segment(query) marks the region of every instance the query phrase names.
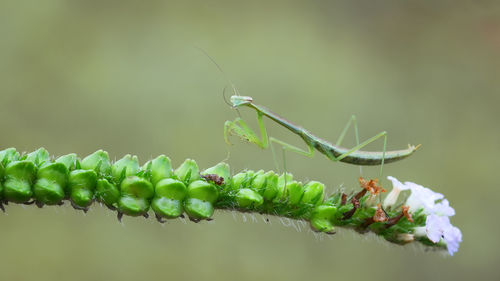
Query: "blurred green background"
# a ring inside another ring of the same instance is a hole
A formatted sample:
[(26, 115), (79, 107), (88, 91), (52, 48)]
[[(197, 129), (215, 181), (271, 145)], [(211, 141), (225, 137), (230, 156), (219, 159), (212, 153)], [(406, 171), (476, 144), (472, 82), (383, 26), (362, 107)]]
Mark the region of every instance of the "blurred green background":
[[(0, 147), (29, 151), (43, 146), (56, 156), (72, 152), (84, 156), (98, 149), (106, 150), (116, 159), (128, 153), (136, 154), (143, 162), (159, 154), (169, 155), (176, 167), (187, 157), (195, 159), (203, 169), (225, 159), (228, 150), (223, 140), (223, 122), (238, 116), (222, 100), (222, 88), (228, 83), (216, 67), (196, 46), (213, 56), (242, 93), (322, 137), (334, 141), (351, 115), (357, 115), (363, 140), (385, 129), (389, 132), (389, 149), (404, 149), (408, 143), (423, 145), (410, 159), (385, 166), (385, 174), (426, 185), (445, 194), (458, 214), (451, 221), (462, 229), (464, 241), (458, 253), (452, 258), (414, 246), (397, 247), (374, 237), (343, 230), (333, 236), (315, 235), (273, 217), (268, 225), (259, 214), (253, 217), (229, 212), (216, 212), (214, 221), (197, 224), (178, 220), (161, 225), (153, 219), (125, 218), (121, 225), (112, 212), (97, 205), (87, 215), (68, 206), (42, 208), (10, 204), (0, 218), (0, 271), (2, 280), (280, 280), (441, 280), (500, 279), (498, 264), (500, 257), (498, 213), (499, 189), (495, 176), (500, 166), (500, 5), (498, 1), (186, 1), (181, 4), (164, 1), (0, 1)], [(298, 179), (323, 181), (331, 191), (342, 186), (350, 190), (357, 188), (358, 167), (330, 162), (320, 155), (312, 159), (287, 153), (287, 167)], [(233, 170), (274, 168), (271, 152), (234, 139), (229, 162)], [(269, 134), (300, 146), (300, 139), (268, 121)], [(255, 126), (255, 113), (243, 108), (242, 116)], [(378, 168), (363, 169), (366, 177), (376, 177)], [(370, 146), (369, 150), (381, 150), (382, 141)], [(352, 131), (347, 144), (354, 144)]]

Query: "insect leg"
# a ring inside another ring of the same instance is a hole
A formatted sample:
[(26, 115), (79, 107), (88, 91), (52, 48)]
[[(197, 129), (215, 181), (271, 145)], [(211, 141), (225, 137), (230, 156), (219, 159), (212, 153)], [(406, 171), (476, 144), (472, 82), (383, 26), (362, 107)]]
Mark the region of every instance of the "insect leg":
[(341, 146), (341, 144), (343, 140), (345, 135), (353, 122), (354, 125), (355, 135), (356, 141), (356, 145), (359, 145), (359, 136), (357, 124), (357, 120), (355, 115), (352, 115), (340, 135), (336, 143), (337, 146)]
[[(347, 132), (351, 125), (352, 124), (353, 124), (355, 133), (356, 145), (359, 145), (359, 133), (357, 123), (356, 115), (352, 115), (341, 133), (338, 139), (337, 138), (336, 146), (341, 146), (341, 144)], [(359, 166), (360, 171), (360, 175), (362, 175), (362, 166)]]
[[(287, 173), (286, 164), (285, 151), (287, 150), (312, 158), (314, 154), (314, 149), (312, 145), (308, 144), (307, 145), (308, 151), (303, 150), (297, 147), (284, 142), (273, 137), (268, 138), (270, 139), (271, 146), (273, 153), (273, 157), (275, 161), (276, 166), (278, 166), (275, 153), (274, 151), (273, 144), (274, 143), (281, 145), (283, 152), (283, 164), (285, 183), (285, 188), (287, 185)], [(285, 193), (283, 193), (283, 196), (285, 196)]]
[(287, 143), (277, 139), (273, 137), (268, 138), (270, 139), (271, 144), (274, 143), (276, 143), (282, 146), (283, 149), (298, 153), (299, 154), (309, 157), (313, 157), (314, 153), (314, 149), (312, 145), (308, 144), (307, 145), (308, 151), (306, 151), (295, 146), (291, 145)]
[(292, 151), (305, 156), (310, 157), (312, 158), (314, 154), (314, 149), (311, 145), (307, 144), (308, 150), (308, 151), (303, 150), (297, 147), (284, 142), (273, 137), (269, 137), (271, 150), (273, 155), (273, 159), (275, 163), (277, 171), (279, 171), (279, 165), (278, 163), (276, 151), (275, 151), (273, 143), (279, 144), (282, 147), (283, 151), (283, 164), (284, 172), (286, 173), (285, 153), (285, 149), (286, 150)]
[(387, 133), (386, 135), (385, 133), (384, 138), (383, 155), (381, 164), (380, 173), (379, 177), (382, 179), (383, 169), (385, 157), (387, 141)]
[[(350, 154), (364, 147), (382, 137), (385, 137), (387, 140), (387, 132), (385, 131), (383, 131), (370, 138), (350, 149), (346, 152), (340, 155), (336, 159), (336, 161), (340, 161), (341, 160)], [(383, 155), (385, 156), (385, 150)]]
[(314, 153), (314, 149), (312, 145), (307, 144), (308, 150), (308, 151), (303, 150), (297, 147), (277, 139), (273, 137), (269, 137), (270, 143), (271, 148), (273, 156), (273, 159), (275, 163), (277, 171), (280, 171), (279, 166), (275, 149), (273, 143), (279, 144), (282, 148), (283, 162), (284, 183), (285, 189), (283, 193), (283, 197), (282, 199), (283, 201), (286, 196), (287, 176), (286, 159), (285, 154), (287, 149), (288, 150), (289, 150), (308, 157), (313, 157)]
[(340, 155), (341, 156), (331, 158), (332, 161), (339, 161), (346, 157), (352, 153), (362, 148), (378, 139), (382, 137), (384, 137), (384, 147), (382, 163), (383, 164), (385, 157), (385, 152), (387, 136), (387, 132), (383, 131), (360, 144), (352, 148), (348, 151)]
[(262, 116), (259, 117), (258, 113), (258, 119), (260, 118), (259, 126), (261, 127), (261, 133), (262, 137), (260, 139), (255, 133), (241, 118), (237, 118), (233, 121), (226, 121), (224, 127), (224, 137), (227, 144), (231, 144), (229, 140), (229, 135), (233, 134), (252, 143), (253, 143), (264, 149), (268, 147), (268, 143), (267, 134), (266, 130), (262, 122)]

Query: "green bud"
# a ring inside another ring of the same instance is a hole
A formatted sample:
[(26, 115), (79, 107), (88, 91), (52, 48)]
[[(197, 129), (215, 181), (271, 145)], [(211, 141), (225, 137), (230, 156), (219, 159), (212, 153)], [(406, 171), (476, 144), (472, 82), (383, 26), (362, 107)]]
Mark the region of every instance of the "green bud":
[(114, 179), (117, 183), (118, 183), (126, 177), (133, 176), (134, 176), (138, 173), (139, 169), (139, 164), (137, 156), (132, 156), (128, 154), (121, 159), (114, 163), (111, 168), (111, 172)]
[(81, 168), (84, 169), (89, 170), (93, 170), (100, 175), (109, 175), (111, 171), (111, 164), (108, 153), (104, 151), (100, 150), (97, 151), (84, 158), (80, 163)]
[(32, 161), (24, 160), (22, 161), (16, 161), (9, 163), (5, 169), (5, 181), (3, 185), (4, 187), (4, 195), (7, 200), (18, 203), (23, 203), (28, 201), (31, 197), (33, 193), (31, 188), (36, 176), (36, 168)]
[(289, 173), (286, 173), (286, 182), (285, 179), (285, 174), (281, 174), (283, 175), (279, 176), (277, 186), (277, 192), (273, 202), (278, 202), (286, 199), (286, 194), (288, 191), (286, 187), (285, 186), (285, 182), (287, 186), (293, 181), (293, 175)]
[(217, 200), (218, 196), (218, 192), (217, 188), (213, 185), (204, 181), (200, 180), (199, 180), (192, 182), (188, 187), (188, 197), (191, 198), (195, 198), (212, 203), (213, 203)]
[(43, 148), (39, 148), (39, 149), (35, 151), (28, 154), (26, 158), (26, 160), (31, 161), (38, 167), (39, 167), (46, 162), (50, 160), (50, 158), (49, 154), (47, 150)]
[(174, 173), (178, 179), (182, 181), (187, 184), (200, 179), (199, 170), (197, 163), (194, 160), (190, 159), (186, 159), (175, 171)]
[(117, 203), (121, 196), (120, 192), (116, 186), (105, 179), (99, 179), (96, 186), (95, 197), (98, 201), (102, 202), (109, 207), (111, 206), (116, 207)]
[(265, 171), (263, 170), (258, 170), (258, 171), (254, 173), (253, 177), (255, 178), (257, 176), (266, 174), (265, 173)]
[(261, 193), (266, 201), (270, 201), (275, 198), (278, 193), (278, 176), (274, 171), (270, 171), (264, 174), (266, 178), (266, 184), (265, 189), (263, 193)]
[(236, 189), (235, 190), (242, 188), (248, 176), (246, 172), (240, 172), (232, 177), (232, 189)]
[(220, 177), (224, 178), (224, 184), (227, 184), (230, 180), (230, 169), (228, 164), (223, 162), (221, 162), (216, 165), (205, 170), (201, 173), (202, 175), (213, 174), (217, 175)]
[(68, 170), (66, 166), (62, 163), (51, 163), (40, 168), (37, 173), (37, 180), (33, 188), (34, 196), (37, 201), (41, 203), (49, 205), (53, 205), (59, 203), (65, 196), (65, 188), (68, 181)]
[(166, 218), (176, 218), (182, 215), (183, 211), (183, 201), (176, 200), (164, 197), (156, 197), (152, 200), (151, 207), (158, 216)]
[(254, 179), (255, 172), (250, 170), (246, 170), (248, 171), (241, 172), (237, 174), (232, 177), (232, 183), (231, 185), (233, 190), (237, 190), (250, 187), (253, 177)]
[[(164, 155), (161, 155), (156, 158), (150, 162), (151, 164), (150, 168), (151, 170), (151, 180), (154, 186), (155, 185), (163, 179), (167, 178), (171, 178), (173, 175), (173, 173), (170, 159)], [(149, 164), (147, 162), (145, 166)]]
[(278, 179), (278, 186), (284, 186), (285, 182), (285, 176), (286, 174), (286, 183), (288, 183), (292, 181), (293, 181), (293, 174), (286, 172), (288, 173), (280, 175)]
[(188, 198), (185, 202), (185, 209), (187, 214), (193, 219), (206, 219), (211, 217), (214, 211), (213, 203), (217, 200), (218, 196), (218, 191), (216, 187), (211, 184), (201, 180), (198, 180), (191, 183), (188, 187)]
[(304, 187), (302, 183), (297, 181), (293, 181), (289, 183), (287, 181), (287, 185), (288, 203), (290, 205), (297, 205), (300, 201), (304, 193)]
[(6, 164), (11, 162), (13, 161), (17, 161), (20, 159), (20, 155), (19, 154), (16, 150), (15, 148), (10, 148), (0, 151), (0, 163), (1, 163), (5, 166)]
[(119, 201), (118, 206), (119, 211), (127, 215), (132, 216), (140, 216), (145, 214), (149, 211), (150, 204), (148, 200), (144, 198), (140, 198), (134, 197), (127, 195), (123, 195), (125, 196), (120, 197)]
[(264, 170), (260, 170), (256, 172), (251, 174), (251, 177), (249, 177), (249, 182), (246, 187), (247, 188), (249, 188), (255, 191), (259, 191), (259, 189), (262, 189), (266, 187), (264, 186), (262, 186), (262, 179), (258, 179), (258, 178), (262, 178), (264, 176), (265, 172)]
[(304, 193), (302, 198), (301, 201), (303, 203), (315, 205), (320, 203), (323, 201), (324, 191), (324, 184), (321, 183), (316, 181), (309, 181), (304, 187)]
[(123, 213), (128, 215), (135, 216), (144, 215), (149, 209), (151, 199), (154, 195), (154, 190), (153, 186), (150, 182), (145, 179), (135, 176), (130, 176), (123, 180), (120, 187), (122, 196), (119, 201), (119, 210)]
[(185, 202), (185, 210), (191, 219), (196, 220), (206, 219), (210, 218), (213, 214), (214, 213), (214, 209), (213, 205), (209, 202), (194, 198), (188, 198)]
[(157, 183), (155, 187), (155, 197), (151, 204), (152, 209), (154, 210), (156, 214), (162, 217), (173, 218), (179, 217), (183, 212), (182, 203), (187, 194), (187, 189), (183, 182), (175, 179), (167, 178)]
[(236, 195), (238, 204), (239, 206), (244, 208), (249, 207), (257, 207), (263, 204), (264, 199), (263, 198), (260, 194), (255, 191), (251, 189), (246, 188), (244, 189), (240, 189)]
[(68, 171), (70, 170), (74, 170), (76, 165), (77, 155), (73, 153), (72, 154), (68, 154), (60, 157), (55, 160), (56, 163), (62, 163), (66, 167)]
[(319, 205), (312, 211), (310, 222), (313, 229), (319, 232), (332, 232), (334, 228), (334, 224), (335, 216), (337, 212), (337, 207), (330, 205)]
[(170, 178), (166, 178), (157, 183), (156, 187), (155, 188), (155, 195), (159, 197), (164, 197), (168, 198), (182, 201), (186, 196), (187, 194), (187, 189), (183, 182), (175, 179)]
[(89, 206), (92, 202), (97, 180), (97, 175), (95, 171), (91, 170), (75, 170), (69, 173), (69, 181), (68, 186), (69, 188), (70, 198), (74, 205), (81, 208), (85, 208)]
[(136, 197), (141, 198), (151, 199), (154, 194), (154, 189), (151, 183), (145, 179), (135, 176), (130, 176), (123, 180), (120, 187), (121, 193), (123, 195), (128, 195)]
[(266, 174), (260, 173), (258, 173), (253, 179), (251, 182), (251, 186), (253, 190), (257, 191), (258, 193), (263, 194), (266, 188), (267, 182), (267, 178)]

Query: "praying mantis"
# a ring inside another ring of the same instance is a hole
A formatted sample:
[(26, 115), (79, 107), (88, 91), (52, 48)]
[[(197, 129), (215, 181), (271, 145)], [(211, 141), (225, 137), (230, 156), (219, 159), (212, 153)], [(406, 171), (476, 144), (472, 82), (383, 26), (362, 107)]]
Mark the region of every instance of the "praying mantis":
[[(261, 137), (259, 138), (255, 132), (239, 117), (232, 121), (226, 121), (224, 127), (224, 136), (226, 143), (230, 144), (229, 136), (234, 135), (253, 143), (263, 149), (268, 148), (270, 143), (273, 150), (272, 142), (281, 145), (284, 150), (289, 150), (308, 157), (313, 157), (315, 150), (323, 154), (329, 159), (334, 162), (344, 162), (360, 166), (369, 165), (381, 165), (380, 176), (382, 176), (383, 167), (384, 163), (389, 163), (401, 160), (413, 154), (420, 146), (409, 145), (407, 149), (391, 151), (386, 151), (387, 141), (387, 132), (383, 131), (361, 143), (359, 143), (358, 131), (355, 114), (351, 117), (338, 139), (335, 145), (314, 135), (303, 127), (296, 125), (273, 112), (263, 106), (255, 104), (252, 97), (247, 96), (233, 95), (230, 99), (230, 105), (236, 109), (245, 106), (252, 108), (257, 112), (257, 120)], [(307, 151), (272, 137), (268, 137), (267, 131), (263, 121), (263, 116), (265, 116), (287, 129), (301, 137), (307, 146)], [(340, 146), (347, 131), (353, 122), (354, 124), (357, 145), (352, 148), (345, 148)], [(361, 151), (360, 149), (382, 137), (384, 138), (383, 152), (377, 152)]]
[[(235, 109), (245, 106), (252, 108), (257, 112), (257, 120), (261, 137), (259, 138), (255, 132), (239, 117), (232, 121), (226, 121), (224, 125), (224, 138), (226, 143), (230, 146), (229, 136), (234, 135), (253, 143), (263, 149), (267, 149), (270, 146), (277, 164), (276, 158), (272, 143), (280, 144), (284, 150), (289, 150), (308, 157), (313, 157), (315, 149), (324, 155), (333, 162), (343, 162), (360, 166), (366, 166), (381, 165), (380, 172), (380, 177), (382, 177), (384, 164), (401, 160), (413, 154), (421, 145), (408, 145), (408, 149), (390, 151), (386, 151), (387, 141), (387, 132), (383, 131), (359, 144), (359, 137), (356, 119), (355, 115), (352, 115), (337, 141), (335, 145), (314, 135), (306, 129), (291, 122), (282, 117), (263, 106), (254, 103), (252, 97), (239, 95), (234, 85), (220, 66), (204, 49), (197, 48), (202, 52), (211, 60), (228, 81), (235, 94), (230, 97), (230, 102), (225, 102)], [(267, 131), (263, 121), (263, 116), (265, 116), (287, 129), (301, 137), (307, 146), (307, 151), (272, 137), (268, 137)], [(356, 146), (350, 149), (346, 148), (340, 146), (346, 134), (352, 123), (354, 124), (355, 135), (356, 139)], [(360, 149), (382, 137), (384, 138), (384, 144), (382, 152), (361, 151)], [(223, 92), (223, 97), (225, 92), (226, 87)]]

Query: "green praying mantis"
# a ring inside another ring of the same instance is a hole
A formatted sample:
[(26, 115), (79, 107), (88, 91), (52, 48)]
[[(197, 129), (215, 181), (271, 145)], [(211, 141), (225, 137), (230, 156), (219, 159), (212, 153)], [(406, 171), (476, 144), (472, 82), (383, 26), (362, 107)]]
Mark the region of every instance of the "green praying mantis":
[[(387, 143), (387, 132), (383, 131), (361, 143), (359, 141), (359, 134), (355, 115), (352, 115), (335, 144), (335, 145), (314, 135), (306, 129), (287, 120), (263, 106), (254, 103), (252, 97), (240, 95), (235, 86), (220, 66), (204, 49), (197, 48), (210, 59), (224, 76), (229, 83), (234, 93), (230, 98), (230, 102), (225, 102), (235, 109), (245, 106), (252, 108), (257, 112), (257, 120), (261, 137), (259, 138), (255, 132), (239, 117), (232, 121), (226, 121), (224, 125), (224, 138), (227, 144), (230, 145), (229, 136), (235, 135), (266, 150), (270, 145), (276, 163), (276, 155), (272, 144), (275, 143), (282, 146), (283, 150), (288, 150), (312, 158), (315, 150), (321, 153), (334, 162), (343, 162), (360, 166), (366, 166), (381, 165), (380, 172), (380, 177), (382, 177), (384, 164), (401, 160), (413, 154), (421, 145), (408, 145), (407, 149), (391, 151), (386, 151)], [(307, 151), (273, 137), (268, 137), (267, 130), (263, 121), (263, 116), (265, 116), (287, 129), (301, 137), (307, 146)], [(354, 126), (356, 141), (356, 146), (352, 148), (348, 148), (340, 147), (345, 135), (352, 124)], [(373, 152), (359, 150), (382, 137), (384, 138), (383, 152)], [(224, 100), (225, 98), (225, 88), (223, 92)]]
[[(281, 145), (284, 150), (288, 150), (309, 157), (313, 157), (315, 150), (323, 154), (329, 159), (334, 162), (344, 162), (360, 166), (367, 165), (381, 165), (380, 172), (381, 177), (384, 163), (389, 163), (401, 160), (413, 154), (420, 146), (409, 145), (407, 149), (391, 151), (386, 151), (387, 141), (387, 132), (383, 131), (359, 144), (358, 131), (355, 114), (351, 117), (338, 139), (335, 145), (314, 135), (310, 132), (302, 127), (295, 124), (274, 113), (265, 107), (254, 103), (252, 98), (247, 96), (233, 95), (230, 99), (230, 104), (233, 108), (237, 109), (244, 106), (252, 108), (257, 112), (257, 120), (261, 135), (260, 139), (255, 132), (239, 117), (232, 121), (226, 121), (224, 127), (224, 136), (226, 143), (230, 144), (229, 136), (234, 135), (253, 143), (263, 149), (268, 148), (270, 144), (274, 155), (273, 143)], [(307, 151), (272, 137), (268, 137), (267, 130), (264, 124), (263, 116), (265, 116), (302, 138), (307, 147)], [(354, 124), (357, 145), (352, 148), (345, 148), (340, 146), (351, 124)], [(362, 151), (360, 149), (382, 137), (384, 140), (383, 151), (377, 152)]]

